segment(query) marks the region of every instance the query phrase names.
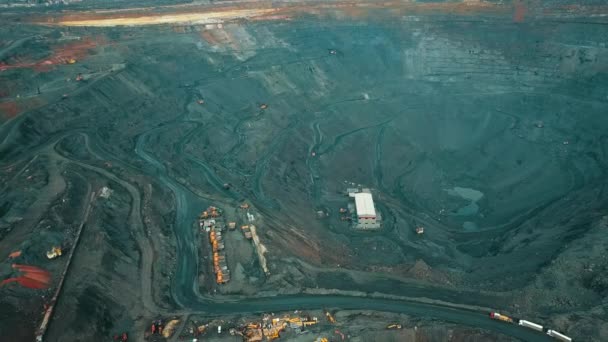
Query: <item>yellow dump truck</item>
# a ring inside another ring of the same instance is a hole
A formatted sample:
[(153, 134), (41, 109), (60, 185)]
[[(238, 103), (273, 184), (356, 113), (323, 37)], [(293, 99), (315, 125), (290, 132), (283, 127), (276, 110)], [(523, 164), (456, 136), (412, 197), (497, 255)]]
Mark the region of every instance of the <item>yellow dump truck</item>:
[(62, 255), (62, 249), (59, 247), (54, 246), (54, 247), (51, 248), (51, 250), (47, 251), (46, 255), (48, 259), (54, 259)]

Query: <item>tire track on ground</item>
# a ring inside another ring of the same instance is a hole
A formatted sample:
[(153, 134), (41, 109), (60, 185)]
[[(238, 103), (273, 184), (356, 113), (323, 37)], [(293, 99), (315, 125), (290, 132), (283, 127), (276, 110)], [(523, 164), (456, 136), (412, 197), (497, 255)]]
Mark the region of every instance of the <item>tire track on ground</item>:
[(292, 130), (299, 125), (300, 121), (298, 120), (293, 120), (287, 127), (282, 130), (282, 132), (273, 139), (260, 158), (256, 161), (256, 166), (252, 180), (252, 190), (255, 197), (261, 202), (272, 209), (276, 209), (281, 206), (274, 200), (269, 199), (265, 196), (261, 182), (266, 171), (270, 159), (275, 153), (279, 152), (279, 144), (282, 144)]

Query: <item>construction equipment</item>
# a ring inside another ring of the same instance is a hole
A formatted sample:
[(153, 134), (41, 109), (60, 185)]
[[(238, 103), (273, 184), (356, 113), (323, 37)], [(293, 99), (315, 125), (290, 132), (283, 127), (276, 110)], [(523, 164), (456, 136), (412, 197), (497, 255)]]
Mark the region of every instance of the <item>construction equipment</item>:
[(214, 218), (220, 217), (222, 215), (222, 211), (216, 207), (212, 206), (211, 206), (201, 213), (200, 217), (201, 219)]
[(72, 58), (68, 60), (67, 63), (68, 64), (74, 64), (78, 61), (76, 59)]
[(498, 320), (509, 323), (514, 323), (514, 322), (513, 318), (510, 317), (499, 313), (497, 312), (492, 312), (488, 315), (490, 315), (490, 318), (497, 320)]
[(266, 336), (267, 340), (270, 341), (276, 339), (280, 337), (280, 333), (284, 330), (287, 325), (287, 318), (281, 319), (283, 318), (274, 318), (271, 322), (263, 325), (262, 330), (263, 335)]
[(521, 319), (509, 317), (509, 316), (495, 312), (490, 312), (489, 316), (492, 319), (499, 320), (508, 323), (517, 324), (524, 327), (541, 332), (544, 332), (548, 335), (562, 341), (567, 342), (571, 342), (572, 340), (571, 338), (561, 333), (551, 329), (546, 328), (539, 324), (529, 321)]
[(311, 317), (307, 318), (302, 322), (305, 327), (314, 325), (318, 323), (318, 319), (316, 317), (310, 318)]
[(261, 324), (259, 323), (250, 323), (247, 325), (247, 329), (257, 329), (261, 328)]
[(274, 329), (273, 330), (272, 329), (268, 335), (266, 335), (267, 339), (268, 340), (272, 340), (276, 339), (280, 337), (279, 332), (278, 330)]
[(264, 335), (262, 329), (262, 327), (260, 323), (250, 323), (242, 330), (242, 334), (244, 338), (244, 341), (251, 342), (258, 342), (263, 340)]
[(22, 253), (21, 250), (16, 250), (18, 251), (15, 251), (9, 254), (8, 258), (13, 259), (17, 258), (17, 257), (21, 256)]
[(386, 328), (390, 330), (401, 329), (402, 329), (402, 325), (400, 324), (393, 323), (388, 325), (387, 326)]
[(224, 273), (220, 271), (218, 274), (217, 280), (218, 284), (224, 284), (230, 281), (230, 276), (228, 270), (225, 270)]
[(209, 214), (212, 218), (216, 218), (221, 216), (222, 215), (222, 211), (216, 207), (212, 206), (210, 206), (207, 210)]
[(300, 322), (296, 322), (290, 323), (288, 324), (290, 328), (295, 329), (301, 329), (303, 327), (303, 323), (301, 320)]
[[(210, 219), (208, 220), (204, 220), (203, 225), (209, 233), (209, 242), (212, 248), (213, 255), (212, 260), (213, 271), (216, 276), (216, 284), (222, 284), (227, 283), (230, 279), (230, 272), (226, 260), (225, 254), (221, 252), (225, 249), (222, 237), (221, 227), (216, 225), (216, 219)], [(209, 206), (201, 215), (202, 218), (207, 217), (212, 217), (214, 218), (222, 216), (222, 210), (213, 206)], [(236, 223), (234, 223), (235, 227)]]
[(329, 311), (325, 310), (325, 315), (327, 319), (330, 323), (335, 324), (336, 322), (335, 318), (333, 316)]
[(163, 337), (167, 338), (167, 339), (171, 337), (172, 336), (180, 321), (181, 320), (176, 319), (172, 319), (174, 320), (171, 320), (166, 324), (164, 330), (163, 328), (162, 333)]
[(252, 236), (251, 231), (249, 225), (244, 225), (240, 227), (244, 235), (247, 239), (252, 239)]
[(571, 342), (572, 340), (572, 338), (554, 330), (548, 329), (550, 330), (547, 330), (546, 334), (559, 340), (566, 342)]
[(62, 249), (59, 247), (53, 246), (50, 250), (46, 252), (46, 255), (48, 259), (54, 259), (62, 255)]
[(200, 325), (202, 326), (198, 326), (196, 330), (197, 334), (197, 336), (202, 334), (206, 331), (207, 327), (206, 325)]
[(162, 334), (164, 326), (162, 320), (158, 319), (153, 322), (151, 326), (151, 333), (154, 334)]
[(518, 324), (521, 326), (522, 326), (535, 330), (542, 332), (543, 330), (543, 326), (539, 324), (525, 320), (519, 320)]
[(424, 233), (424, 227), (420, 227), (422, 226), (418, 227), (417, 226), (416, 230), (415, 230), (418, 235), (420, 235)]

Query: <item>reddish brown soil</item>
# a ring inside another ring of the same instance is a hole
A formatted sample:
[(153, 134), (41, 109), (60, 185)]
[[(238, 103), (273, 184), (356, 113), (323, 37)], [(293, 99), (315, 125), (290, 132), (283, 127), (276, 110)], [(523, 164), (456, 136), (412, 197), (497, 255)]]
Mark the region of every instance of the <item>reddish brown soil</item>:
[(527, 14), (527, 7), (523, 0), (515, 0), (514, 2), (514, 6), (513, 21), (519, 23), (524, 22), (526, 14)]
[(87, 57), (89, 53), (89, 50), (105, 42), (104, 38), (94, 38), (88, 37), (76, 42), (55, 46), (52, 51), (50, 57), (45, 59), (33, 62), (23, 62), (12, 64), (0, 64), (0, 72), (10, 69), (21, 68), (32, 68), (39, 72), (46, 72), (52, 69), (52, 67), (56, 65), (67, 64), (72, 60), (78, 61)]
[(6, 279), (0, 283), (0, 287), (1, 286), (14, 282), (16, 282), (22, 286), (33, 289), (47, 289), (50, 285), (50, 280), (51, 276), (49, 272), (35, 266), (23, 265), (18, 264), (14, 264), (11, 266), (24, 274), (20, 276)]
[(9, 119), (13, 118), (14, 117), (19, 114), (20, 111), (15, 101), (7, 101), (9, 102), (4, 102), (0, 103), (0, 112), (3, 116), (4, 118)]

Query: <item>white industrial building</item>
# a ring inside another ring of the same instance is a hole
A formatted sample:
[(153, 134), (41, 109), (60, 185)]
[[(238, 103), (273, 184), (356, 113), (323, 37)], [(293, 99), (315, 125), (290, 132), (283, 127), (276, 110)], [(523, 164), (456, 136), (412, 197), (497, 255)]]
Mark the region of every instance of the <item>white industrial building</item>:
[(355, 208), (357, 220), (354, 227), (361, 229), (373, 229), (380, 228), (380, 221), (376, 212), (373, 199), (371, 192), (367, 189), (364, 189), (360, 192), (353, 192), (349, 193), (349, 196), (354, 198), (355, 202)]

